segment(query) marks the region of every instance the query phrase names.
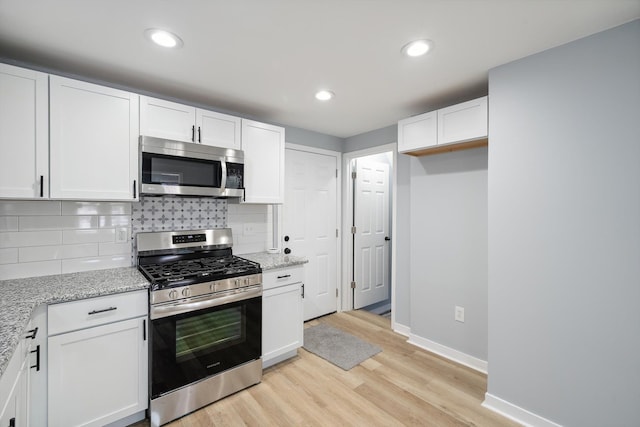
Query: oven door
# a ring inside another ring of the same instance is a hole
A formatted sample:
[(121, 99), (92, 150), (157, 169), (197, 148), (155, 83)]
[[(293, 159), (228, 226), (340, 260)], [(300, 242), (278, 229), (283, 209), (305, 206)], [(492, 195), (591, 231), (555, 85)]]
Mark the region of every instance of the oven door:
[[(222, 304), (154, 319), (152, 315), (150, 340), (151, 352), (150, 368), (151, 374), (151, 399), (218, 373), (261, 357), (262, 296)], [(206, 301), (200, 301), (200, 305), (208, 305)]]

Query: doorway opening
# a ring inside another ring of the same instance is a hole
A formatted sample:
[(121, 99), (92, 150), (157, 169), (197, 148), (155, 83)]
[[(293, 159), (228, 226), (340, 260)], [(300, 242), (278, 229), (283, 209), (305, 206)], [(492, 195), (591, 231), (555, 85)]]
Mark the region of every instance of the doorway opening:
[(357, 309), (362, 309), (391, 318), (392, 328), (394, 323), (393, 316), (395, 281), (394, 277), (395, 255), (395, 244), (393, 237), (395, 230), (395, 190), (397, 153), (395, 144), (386, 145), (349, 153), (343, 154), (343, 169), (344, 173), (343, 188), (343, 228), (342, 239), (344, 258), (343, 274), (342, 309), (346, 311)]

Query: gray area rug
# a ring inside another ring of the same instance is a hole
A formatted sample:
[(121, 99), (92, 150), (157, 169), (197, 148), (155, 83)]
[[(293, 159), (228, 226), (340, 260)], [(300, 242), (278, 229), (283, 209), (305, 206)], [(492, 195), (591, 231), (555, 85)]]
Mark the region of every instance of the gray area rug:
[(349, 370), (367, 359), (380, 352), (380, 348), (343, 331), (321, 323), (321, 324), (304, 329), (304, 343), (303, 348), (315, 354), (341, 368), (345, 370)]

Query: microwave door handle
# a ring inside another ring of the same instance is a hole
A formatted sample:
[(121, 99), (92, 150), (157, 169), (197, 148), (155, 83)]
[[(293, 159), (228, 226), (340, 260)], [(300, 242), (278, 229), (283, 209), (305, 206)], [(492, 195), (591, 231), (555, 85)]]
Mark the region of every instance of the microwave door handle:
[(224, 193), (226, 189), (227, 173), (227, 168), (226, 161), (222, 159), (221, 164), (221, 175), (222, 173), (221, 180), (221, 187), (220, 189), (221, 193)]

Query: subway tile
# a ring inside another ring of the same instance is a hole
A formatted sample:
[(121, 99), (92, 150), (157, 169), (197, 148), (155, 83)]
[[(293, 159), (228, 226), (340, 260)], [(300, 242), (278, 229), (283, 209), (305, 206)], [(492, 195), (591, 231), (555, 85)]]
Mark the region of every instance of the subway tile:
[(19, 231), (63, 229), (87, 229), (98, 228), (98, 216), (83, 216), (21, 216), (19, 219)]
[(63, 244), (97, 243), (106, 242), (115, 242), (115, 229), (91, 229), (89, 230), (63, 230)]
[(37, 246), (56, 245), (62, 243), (62, 231), (56, 230), (46, 230), (44, 231), (34, 231), (10, 232), (0, 233), (0, 248), (20, 247)]
[(105, 243), (99, 243), (99, 256), (112, 255), (130, 255), (132, 250), (132, 245), (130, 241), (123, 243), (115, 243), (111, 242)]
[(132, 266), (131, 255), (113, 255), (115, 256), (91, 257), (74, 259), (62, 260), (62, 274), (69, 273), (94, 270), (122, 267), (128, 267)]
[(98, 223), (100, 228), (121, 227), (131, 227), (131, 215), (109, 215), (107, 216), (98, 216)]
[(40, 215), (60, 215), (61, 211), (61, 201), (0, 201), (0, 216)]
[(53, 261), (47, 261), (23, 263), (0, 265), (0, 280), (4, 280), (40, 276), (52, 275), (61, 273), (61, 260), (55, 260)]
[(62, 215), (131, 215), (131, 202), (76, 202), (66, 201), (62, 203)]
[(18, 217), (16, 216), (0, 216), (0, 231), (18, 231)]
[(18, 249), (16, 248), (8, 248), (4, 249), (0, 249), (0, 264), (8, 264), (17, 263), (18, 261)]
[(93, 243), (89, 244), (65, 245), (46, 246), (19, 248), (19, 262), (28, 262), (60, 259), (77, 258), (98, 255), (98, 243)]

